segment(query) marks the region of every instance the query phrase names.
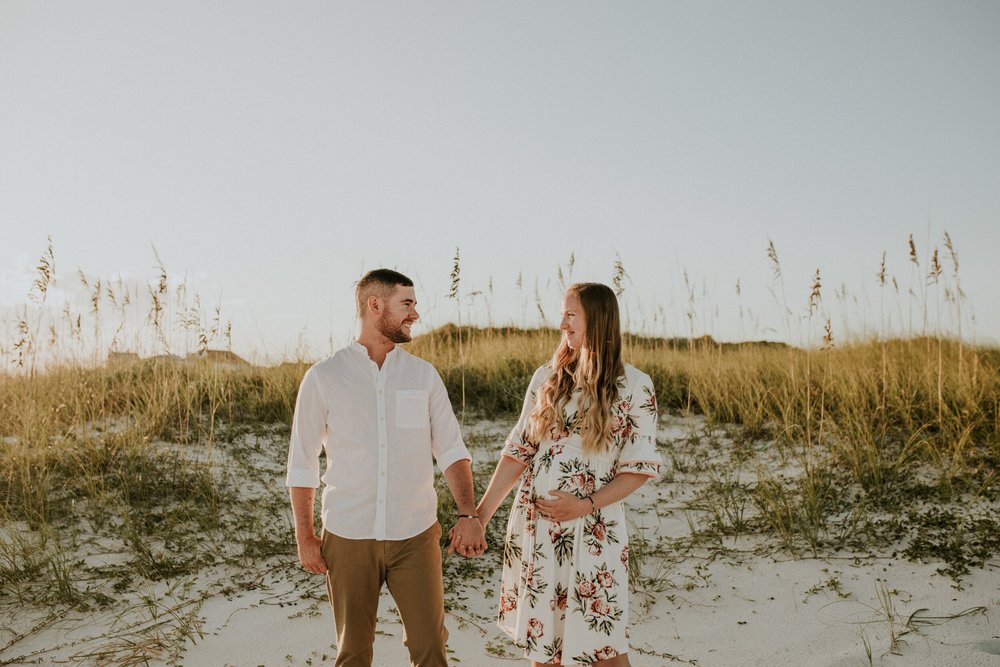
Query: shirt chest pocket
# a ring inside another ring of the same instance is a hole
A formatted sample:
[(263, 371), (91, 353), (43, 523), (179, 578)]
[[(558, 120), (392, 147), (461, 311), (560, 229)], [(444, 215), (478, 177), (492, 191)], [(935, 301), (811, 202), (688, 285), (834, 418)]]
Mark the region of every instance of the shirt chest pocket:
[(429, 409), (428, 402), (429, 398), (427, 390), (396, 390), (396, 427), (401, 428), (425, 428), (429, 426)]

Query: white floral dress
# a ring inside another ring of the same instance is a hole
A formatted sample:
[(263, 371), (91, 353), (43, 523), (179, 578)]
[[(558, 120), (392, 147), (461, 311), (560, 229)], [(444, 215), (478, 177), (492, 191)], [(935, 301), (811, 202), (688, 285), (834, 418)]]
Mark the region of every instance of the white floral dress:
[(569, 664), (590, 664), (628, 651), (628, 548), (624, 509), (620, 501), (583, 517), (562, 524), (539, 517), (533, 502), (555, 488), (582, 497), (589, 496), (623, 472), (657, 476), (661, 462), (655, 441), (657, 410), (652, 382), (647, 375), (629, 365), (619, 385), (619, 397), (612, 407), (613, 439), (605, 454), (584, 455), (577, 416), (577, 392), (564, 408), (565, 431), (549, 433), (540, 443), (530, 441), (528, 420), (539, 388), (553, 371), (546, 365), (536, 371), (528, 389), (520, 418), (505, 443), (502, 453), (526, 464), (508, 520), (497, 624), (523, 649), (528, 660)]

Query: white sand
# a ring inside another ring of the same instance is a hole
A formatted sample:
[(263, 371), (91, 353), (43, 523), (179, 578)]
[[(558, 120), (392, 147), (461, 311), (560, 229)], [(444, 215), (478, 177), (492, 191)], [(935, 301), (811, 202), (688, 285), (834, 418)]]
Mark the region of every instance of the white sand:
[[(867, 638), (876, 665), (995, 666), (1000, 664), (1000, 590), (997, 571), (977, 571), (962, 581), (966, 591), (958, 591), (931, 566), (889, 560), (845, 561), (804, 560), (779, 562), (757, 558), (741, 563), (718, 560), (685, 563), (676, 577), (692, 585), (691, 590), (671, 590), (656, 597), (646, 609), (641, 595), (633, 595), (632, 664), (638, 667), (654, 667), (672, 662), (710, 665), (815, 665), (840, 666), (868, 664), (863, 637)], [(334, 653), (331, 614), (327, 606), (312, 607), (319, 615), (297, 615), (310, 605), (294, 602), (289, 608), (261, 603), (257, 595), (249, 594), (230, 601), (217, 601), (203, 609), (205, 637), (186, 651), (183, 665), (232, 665), (236, 666), (325, 664)], [(450, 646), (455, 664), (479, 666), (507, 665), (513, 661), (487, 652), (487, 645), (520, 655), (491, 622), (495, 605), (476, 588), (465, 588), (468, 610), (449, 615)], [(385, 667), (408, 664), (400, 625), (387, 592), (382, 596), (374, 664)], [(878, 581), (885, 581), (895, 606), (891, 623), (876, 596)], [(931, 616), (950, 616), (979, 605), (986, 610), (950, 620), (929, 620)], [(905, 626), (906, 619), (922, 608), (927, 621), (912, 629)], [(834, 576), (842, 586), (838, 594), (823, 585)], [(898, 638), (897, 655), (890, 653), (893, 634)]]
[[(841, 666), (868, 664), (863, 637), (867, 637), (875, 665), (993, 666), (1000, 665), (1000, 576), (995, 569), (977, 571), (963, 580), (964, 591), (956, 591), (949, 580), (933, 572), (935, 567), (890, 560), (848, 561), (801, 560), (780, 562), (755, 557), (744, 562), (687, 560), (673, 577), (683, 587), (657, 595), (645, 609), (645, 595), (633, 595), (631, 661), (637, 667), (651, 667), (674, 663), (703, 665), (794, 665)], [(188, 644), (178, 662), (152, 659), (149, 664), (180, 664), (192, 667), (233, 665), (240, 667), (331, 664), (334, 653), (331, 610), (322, 600), (300, 600), (302, 591), (322, 592), (321, 579), (263, 581), (264, 588), (209, 598), (199, 610), (202, 637)], [(495, 657), (496, 649), (519, 655), (491, 621), (495, 605), (476, 586), (458, 589), (468, 608), (448, 615), (452, 664), (479, 666), (527, 664), (519, 659)], [(93, 632), (95, 623), (111, 625), (109, 615), (96, 615), (86, 619), (64, 620), (1, 654), (3, 662), (36, 648), (68, 645), (39, 656), (40, 664), (70, 663), (102, 664), (82, 656), (114, 642), (72, 644)], [(408, 664), (401, 627), (387, 592), (381, 599), (374, 665), (386, 667)], [(951, 620), (929, 620), (913, 629), (905, 627), (906, 619), (922, 608), (927, 616), (950, 616), (979, 605), (986, 610)], [(877, 581), (887, 582), (895, 607), (891, 623), (876, 596)], [(840, 594), (822, 586), (834, 575), (841, 583)], [(893, 633), (898, 637), (897, 655), (890, 653)]]
[[(631, 663), (637, 667), (658, 667), (666, 664), (868, 666), (867, 641), (874, 665), (1000, 666), (1000, 562), (972, 570), (959, 584), (935, 571), (942, 565), (863, 555), (795, 559), (776, 547), (765, 555), (757, 538), (728, 541), (726, 549), (697, 547), (643, 562), (643, 574), (659, 581), (661, 590), (638, 590), (631, 596)], [(0, 634), (0, 664), (131, 664), (246, 667), (332, 664), (335, 649), (332, 622), (322, 578), (306, 574), (296, 564), (272, 559), (255, 569), (207, 568), (192, 578), (165, 582), (123, 595), (120, 606), (106, 612), (67, 613), (28, 633), (45, 615), (42, 610), (22, 610)], [(450, 584), (449, 645), (453, 664), (481, 667), (527, 663), (494, 624), (496, 581), (469, 580)], [(668, 474), (655, 485), (647, 485), (630, 502), (637, 528), (651, 540), (683, 537), (698, 513), (684, 507), (696, 490), (691, 477)], [(374, 665), (388, 667), (408, 664), (401, 625), (388, 593), (381, 598)], [(661, 430), (662, 438), (681, 439), (695, 427), (690, 420), (671, 420)], [(478, 426), (477, 436), (483, 443), (502, 436), (503, 424), (489, 423)], [(497, 565), (496, 545), (489, 556)], [(10, 646), (17, 633), (26, 635)], [(475, 456), (488, 457), (486, 448)]]

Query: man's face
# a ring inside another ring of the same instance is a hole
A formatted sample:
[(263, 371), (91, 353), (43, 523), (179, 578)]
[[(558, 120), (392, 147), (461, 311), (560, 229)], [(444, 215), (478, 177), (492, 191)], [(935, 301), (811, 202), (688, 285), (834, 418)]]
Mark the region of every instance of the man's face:
[(415, 288), (397, 285), (395, 291), (384, 303), (384, 308), (377, 322), (378, 329), (381, 334), (394, 343), (406, 343), (412, 340), (411, 327), (419, 318), (416, 308)]

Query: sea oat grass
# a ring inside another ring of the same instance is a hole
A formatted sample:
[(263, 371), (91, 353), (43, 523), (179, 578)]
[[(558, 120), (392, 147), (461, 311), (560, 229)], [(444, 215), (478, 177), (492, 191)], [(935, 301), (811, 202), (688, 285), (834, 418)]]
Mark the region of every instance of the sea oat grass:
[[(991, 465), (997, 465), (1000, 436), (1000, 360), (995, 350), (974, 348), (947, 340), (925, 339), (862, 343), (824, 350), (804, 350), (772, 345), (721, 345), (702, 340), (686, 346), (675, 341), (635, 338), (628, 361), (649, 373), (655, 382), (661, 408), (702, 412), (715, 422), (742, 425), (746, 437), (775, 436), (783, 446), (794, 446), (807, 440), (833, 453), (835, 463), (850, 471), (858, 483), (869, 489), (893, 481), (898, 473), (915, 464), (928, 464), (940, 472), (943, 482), (970, 474), (981, 475)], [(532, 370), (546, 360), (556, 341), (554, 330), (468, 330), (463, 335), (464, 369), (453, 346), (458, 334), (451, 326), (417, 340), (411, 349), (435, 362), (455, 398), (458, 394), (459, 373), (465, 373), (467, 407), (487, 414), (516, 414)], [(958, 371), (961, 356), (965, 372)]]
[[(909, 557), (942, 560), (944, 572), (956, 578), (999, 552), (991, 516), (943, 509), (937, 514), (922, 506), (978, 500), (989, 506), (1000, 494), (1000, 351), (937, 335), (895, 340), (879, 337), (819, 348), (769, 343), (726, 344), (692, 334), (684, 339), (625, 335), (626, 361), (651, 375), (663, 413), (701, 413), (713, 435), (672, 444), (666, 453), (675, 466), (668, 479), (708, 475), (710, 480), (690, 506), (692, 541), (718, 548), (742, 537), (762, 538), (796, 555), (846, 548), (858, 551), (892, 548)], [(277, 486), (297, 389), (308, 363), (229, 366), (164, 357), (124, 363), (52, 362), (0, 378), (0, 598), (26, 604), (86, 605), (134, 588), (138, 582), (177, 579), (213, 563), (251, 563), (275, 555), (294, 560), (286, 496)], [(437, 367), (459, 412), (515, 422), (533, 371), (549, 359), (561, 336), (557, 330), (447, 325), (417, 338), (407, 348)], [(113, 589), (78, 590), (71, 585), (81, 566), (68, 555), (86, 532), (117, 546), (125, 566), (86, 573), (111, 580)], [(502, 552), (504, 506), (490, 527), (491, 556), (480, 561), (447, 560), (453, 579), (476, 577), (490, 586)], [(668, 584), (659, 543), (635, 543), (633, 587), (655, 593)], [(452, 523), (454, 508), (442, 482), (438, 515), (445, 529)], [(26, 353), (38, 350), (38, 319), (26, 318)], [(477, 493), (482, 493), (493, 463), (475, 467)], [(258, 491), (252, 506), (240, 500), (239, 486), (251, 482)], [(759, 471), (755, 480), (739, 476), (740, 468)], [(730, 449), (725, 460), (715, 456), (720, 447)]]
[(150, 360), (118, 366), (89, 368), (69, 365), (53, 368), (35, 377), (13, 376), (0, 379), (0, 433), (5, 439), (32, 449), (51, 446), (53, 439), (129, 429), (146, 438), (169, 438), (181, 442), (192, 441), (203, 435), (214, 434), (219, 422), (230, 424), (270, 424), (290, 421), (295, 395), (306, 365), (286, 364), (274, 367), (248, 367), (223, 368), (207, 363), (162, 362)]
[[(793, 554), (816, 553), (829, 548), (887, 548), (894, 538), (905, 543), (920, 536), (908, 530), (894, 536), (877, 527), (883, 512), (894, 514), (923, 498), (940, 504), (971, 497), (993, 498), (998, 490), (998, 398), (1000, 394), (1000, 356), (993, 348), (978, 348), (941, 338), (860, 342), (819, 350), (768, 344), (722, 345), (707, 339), (682, 341), (635, 338), (627, 360), (652, 375), (662, 409), (701, 412), (715, 428), (725, 426), (733, 435), (733, 452), (752, 465), (758, 447), (775, 448), (754, 483), (727, 478), (710, 459), (691, 467), (691, 452), (670, 450), (679, 472), (716, 474), (718, 479), (691, 508), (709, 517), (693, 529), (720, 537), (748, 534), (771, 535)], [(521, 407), (522, 392), (535, 365), (545, 362), (557, 339), (554, 330), (467, 330), (463, 334), (467, 408), (494, 417), (503, 412), (512, 423)], [(456, 333), (446, 328), (416, 341), (412, 349), (433, 359), (455, 397), (459, 358), (449, 346)], [(962, 573), (961, 563), (976, 555), (936, 541), (953, 574)]]
[(35, 604), (74, 605), (83, 602), (87, 596), (77, 585), (77, 568), (66, 553), (66, 547), (52, 531), (19, 531), (16, 524), (5, 520), (0, 543), (0, 601), (11, 598), (21, 605)]

